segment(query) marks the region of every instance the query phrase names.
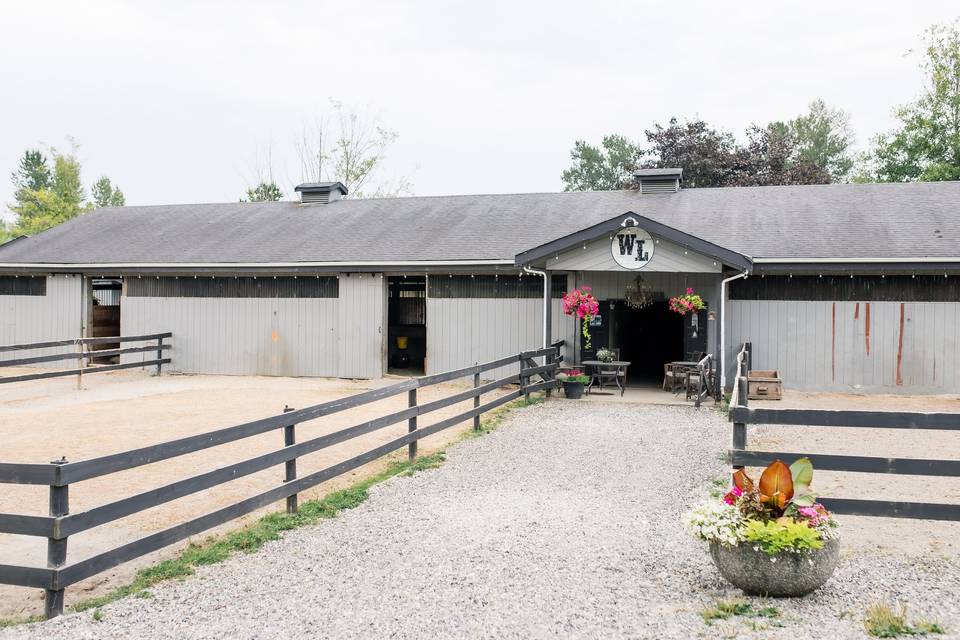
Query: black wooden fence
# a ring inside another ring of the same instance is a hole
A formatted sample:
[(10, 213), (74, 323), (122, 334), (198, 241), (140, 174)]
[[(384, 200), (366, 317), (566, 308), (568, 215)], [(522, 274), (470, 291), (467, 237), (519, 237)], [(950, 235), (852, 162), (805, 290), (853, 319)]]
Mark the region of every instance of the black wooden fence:
[[(960, 414), (950, 413), (889, 412), (883, 411), (752, 408), (748, 406), (747, 374), (749, 370), (750, 348), (747, 342), (738, 356), (738, 374), (730, 407), (730, 419), (733, 423), (733, 447), (730, 452), (732, 467), (765, 466), (777, 459), (788, 461), (805, 456), (809, 457), (815, 469), (830, 471), (945, 477), (960, 477), (960, 460), (897, 458), (747, 450), (747, 424), (767, 424), (790, 425), (802, 429), (810, 427), (865, 428), (900, 429), (916, 438), (915, 430), (942, 430), (960, 432)], [(833, 497), (823, 497), (820, 502), (836, 513), (853, 515), (960, 521), (960, 504), (904, 502)]]
[[(49, 516), (0, 514), (0, 533), (47, 537), (48, 560), (46, 568), (0, 565), (0, 583), (46, 589), (45, 612), (47, 618), (62, 614), (64, 589), (82, 580), (286, 498), (288, 512), (297, 510), (297, 494), (406, 446), (411, 460), (416, 457), (418, 440), (471, 419), (474, 429), (479, 429), (481, 414), (542, 389), (548, 396), (555, 387), (561, 343), (449, 372), (410, 379), (390, 386), (231, 427), (137, 449), (76, 462), (62, 460), (44, 464), (0, 463), (0, 483), (49, 486)], [(285, 466), (282, 484), (222, 508), (88, 558), (67, 564), (67, 543), (69, 536), (278, 465)], [(283, 431), (283, 448), (80, 512), (70, 514), (68, 495), (72, 484), (192, 453), (261, 434), (276, 429)], [(299, 478), (296, 467), (297, 458), (407, 420), (408, 433), (356, 456)], [(402, 394), (408, 394), (408, 408), (296, 444), (295, 425)], [(418, 403), (417, 390), (464, 377), (472, 378), (473, 388), (430, 402)], [(472, 399), (473, 408), (426, 426), (417, 423), (421, 415)], [(517, 373), (481, 384), (481, 373), (510, 365), (520, 365)], [(511, 383), (520, 385), (514, 390), (481, 404), (481, 397)], [(542, 366), (534, 360), (543, 357)]]
[[(0, 346), (0, 353), (5, 353), (50, 348), (74, 346), (76, 351), (19, 358), (0, 360), (0, 368), (71, 360), (76, 361), (76, 367), (71, 369), (47, 371), (20, 375), (0, 377), (0, 384), (76, 375), (82, 380), (82, 375), (132, 368), (155, 366), (157, 375), (161, 372), (162, 365), (170, 363), (170, 359), (164, 357), (163, 351), (171, 347), (164, 339), (173, 337), (171, 332), (145, 335), (83, 338)], [(92, 360), (132, 353), (155, 353), (155, 359), (119, 364), (91, 365)], [(129, 343), (131, 342), (156, 342), (150, 345), (111, 349), (91, 350), (90, 346), (104, 344)]]

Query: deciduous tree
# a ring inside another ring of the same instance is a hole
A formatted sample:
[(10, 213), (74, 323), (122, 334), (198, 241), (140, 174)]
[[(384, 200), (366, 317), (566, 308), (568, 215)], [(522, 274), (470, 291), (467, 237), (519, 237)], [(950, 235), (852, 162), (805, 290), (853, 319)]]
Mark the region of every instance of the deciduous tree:
[(831, 107), (821, 100), (816, 100), (810, 103), (808, 112), (788, 122), (789, 130), (795, 140), (797, 160), (827, 172), (833, 182), (841, 182), (847, 179), (854, 164), (854, 160), (851, 151), (854, 141), (854, 136), (849, 115), (841, 109)]
[(107, 176), (103, 176), (95, 182), (91, 189), (94, 208), (111, 207), (120, 207), (125, 205), (125, 196), (118, 186), (114, 186), (111, 181)]
[(382, 176), (387, 152), (399, 137), (398, 133), (383, 126), (378, 116), (363, 113), (347, 108), (340, 102), (331, 99), (331, 112), (322, 116), (309, 126), (304, 126), (296, 146), (301, 166), (300, 180), (308, 182), (339, 181), (346, 186), (350, 197), (387, 197), (410, 193), (411, 183), (408, 177), (389, 179)]
[(247, 201), (252, 202), (277, 201), (283, 199), (283, 194), (278, 185), (274, 182), (262, 182), (256, 186), (247, 190)]
[(633, 182), (632, 174), (638, 165), (643, 152), (639, 145), (633, 143), (621, 135), (614, 134), (603, 137), (600, 148), (581, 140), (576, 141), (570, 155), (574, 165), (561, 173), (565, 191), (613, 190), (628, 188)]
[(863, 166), (858, 176), (858, 181), (935, 181), (960, 179), (960, 34), (958, 22), (947, 25), (934, 25), (925, 34), (925, 57), (921, 65), (925, 75), (923, 90), (918, 99), (897, 109), (896, 115), (901, 124), (894, 131), (875, 137), (872, 151), (865, 156)]

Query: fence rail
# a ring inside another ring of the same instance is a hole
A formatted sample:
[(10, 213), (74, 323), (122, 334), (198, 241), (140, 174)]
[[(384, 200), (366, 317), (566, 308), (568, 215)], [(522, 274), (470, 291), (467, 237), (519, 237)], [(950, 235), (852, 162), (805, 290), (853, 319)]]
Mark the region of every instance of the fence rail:
[[(748, 466), (765, 466), (777, 459), (786, 460), (809, 457), (815, 468), (829, 471), (941, 477), (960, 477), (960, 460), (902, 458), (747, 450), (747, 424), (789, 425), (799, 427), (873, 428), (921, 430), (960, 431), (960, 413), (891, 412), (879, 411), (751, 408), (747, 405), (750, 345), (746, 342), (737, 357), (738, 374), (730, 406), (730, 419), (733, 424), (733, 440), (730, 458), (734, 470)], [(960, 504), (906, 502), (835, 497), (823, 497), (819, 501), (838, 514), (938, 520), (960, 521)]]
[[(73, 360), (77, 362), (76, 368), (0, 377), (0, 384), (78, 375), (78, 385), (82, 380), (83, 375), (117, 370), (155, 366), (158, 375), (161, 371), (162, 365), (171, 363), (170, 358), (165, 358), (163, 352), (172, 346), (163, 340), (173, 337), (171, 332), (144, 335), (83, 338), (0, 346), (1, 353), (70, 346), (75, 346), (76, 350), (72, 352), (0, 360), (0, 368)], [(120, 364), (92, 365), (90, 360), (134, 353), (151, 353), (156, 352), (156, 359)], [(104, 344), (118, 344), (128, 342), (151, 342), (156, 341), (155, 345), (96, 350), (90, 350), (90, 346)]]
[[(552, 346), (449, 372), (414, 378), (386, 387), (297, 410), (287, 408), (278, 415), (198, 435), (77, 462), (62, 460), (45, 464), (0, 463), (0, 483), (49, 486), (49, 517), (0, 513), (0, 533), (47, 537), (49, 565), (45, 568), (0, 565), (0, 583), (46, 589), (45, 613), (48, 618), (62, 613), (64, 588), (125, 562), (163, 548), (285, 498), (288, 512), (296, 512), (298, 493), (408, 446), (408, 458), (415, 459), (419, 440), (471, 419), (475, 430), (480, 428), (480, 415), (542, 389), (548, 396), (557, 385), (561, 341)], [(77, 562), (67, 563), (66, 549), (69, 536), (278, 465), (284, 465), (283, 483), (250, 497)], [(283, 448), (76, 513), (69, 513), (69, 485), (252, 437), (276, 429), (283, 431)], [(368, 451), (301, 477), (297, 477), (297, 458), (404, 421), (408, 422), (408, 432)], [(406, 393), (409, 407), (334, 432), (300, 442), (294, 438), (297, 424)], [(431, 402), (418, 403), (417, 390), (462, 378), (471, 378), (474, 387)], [(426, 426), (418, 424), (419, 416), (472, 399), (474, 407)], [(481, 373), (512, 364), (519, 365), (518, 373), (481, 384)], [(482, 403), (480, 397), (508, 384), (519, 384), (514, 390)]]

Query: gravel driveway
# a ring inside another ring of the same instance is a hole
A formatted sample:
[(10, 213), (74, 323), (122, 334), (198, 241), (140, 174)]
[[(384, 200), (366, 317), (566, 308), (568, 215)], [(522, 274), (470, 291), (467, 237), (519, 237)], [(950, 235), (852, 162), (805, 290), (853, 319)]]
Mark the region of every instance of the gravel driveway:
[(370, 501), (332, 521), (292, 532), (260, 551), (200, 570), (196, 577), (152, 588), (153, 599), (130, 598), (104, 608), (99, 623), (89, 612), (0, 632), (0, 637), (252, 638), (581, 637), (680, 638), (703, 637), (862, 638), (864, 608), (881, 597), (907, 602), (916, 615), (926, 614), (952, 631), (960, 629), (960, 563), (932, 558), (922, 563), (897, 557), (846, 557), (834, 579), (816, 595), (802, 600), (771, 602), (783, 614), (774, 627), (753, 618), (705, 625), (698, 613), (717, 599), (738, 595), (720, 580), (702, 547), (683, 532), (682, 513), (704, 494), (709, 481), (725, 474), (721, 456), (729, 436), (728, 423), (713, 410), (557, 400), (515, 412), (496, 432), (451, 448), (448, 462), (439, 469), (391, 481), (374, 489)]

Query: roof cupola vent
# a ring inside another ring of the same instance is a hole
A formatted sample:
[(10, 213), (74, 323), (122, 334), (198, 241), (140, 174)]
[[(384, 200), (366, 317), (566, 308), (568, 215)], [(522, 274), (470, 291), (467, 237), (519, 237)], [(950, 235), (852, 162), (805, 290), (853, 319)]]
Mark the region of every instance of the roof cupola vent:
[(680, 190), (683, 168), (655, 168), (653, 169), (642, 169), (636, 170), (633, 174), (636, 180), (637, 187), (642, 194), (676, 193)]
[(301, 199), (301, 203), (305, 204), (312, 203), (317, 203), (326, 204), (338, 200), (347, 195), (348, 191), (346, 187), (340, 182), (318, 182), (314, 183), (304, 183), (295, 187), (295, 191), (300, 193)]

